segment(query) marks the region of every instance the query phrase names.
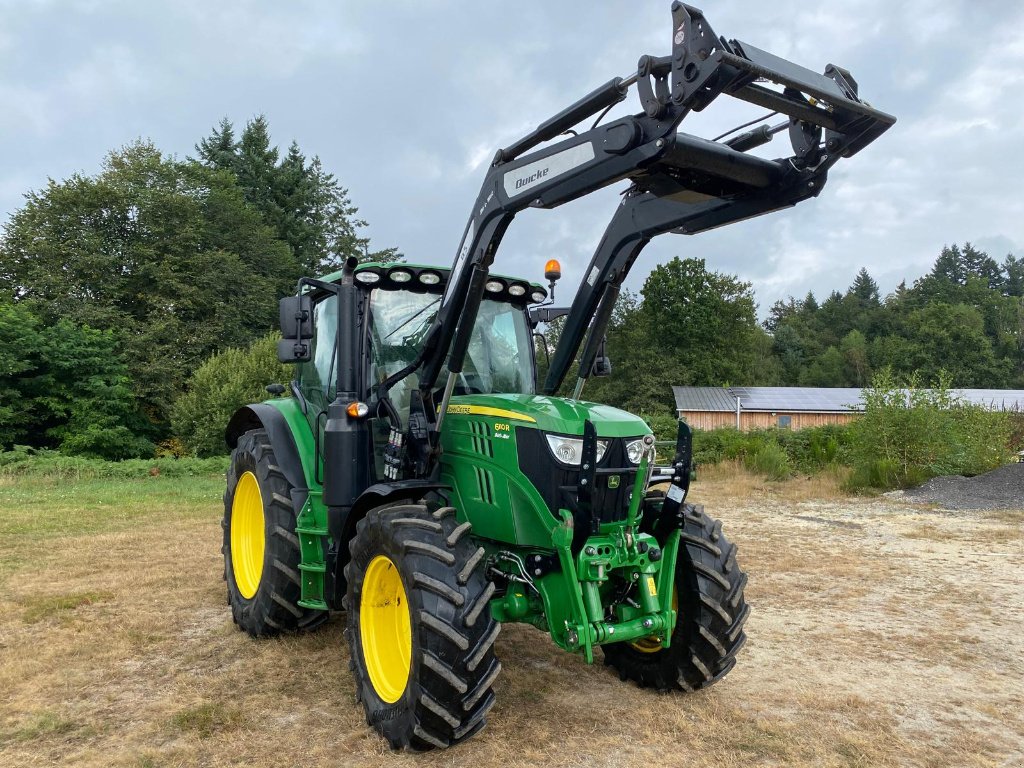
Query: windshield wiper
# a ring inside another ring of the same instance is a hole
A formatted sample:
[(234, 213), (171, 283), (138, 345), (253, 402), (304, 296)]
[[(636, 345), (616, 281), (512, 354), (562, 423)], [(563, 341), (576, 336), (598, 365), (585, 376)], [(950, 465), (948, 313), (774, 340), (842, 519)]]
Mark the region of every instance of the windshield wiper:
[(382, 339), (382, 341), (385, 341), (402, 329), (430, 308), (437, 305), (441, 301), (441, 297), (438, 298), (417, 311), (405, 320)]

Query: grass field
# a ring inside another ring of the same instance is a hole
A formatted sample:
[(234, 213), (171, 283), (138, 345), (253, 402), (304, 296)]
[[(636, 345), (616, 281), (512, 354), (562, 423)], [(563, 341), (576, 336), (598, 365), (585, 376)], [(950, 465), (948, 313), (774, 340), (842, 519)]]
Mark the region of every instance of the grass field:
[(256, 642), (234, 629), (226, 606), (220, 551), (220, 477), (128, 480), (0, 478), (0, 765), (179, 766), (253, 765), (598, 766), (608, 765), (1013, 766), (1024, 764), (1024, 512), (947, 514), (874, 499), (843, 498), (828, 477), (768, 485), (736, 469), (714, 473), (695, 487), (694, 498), (724, 520), (749, 572), (750, 638), (735, 670), (719, 684), (697, 695), (657, 695), (621, 682), (600, 664), (589, 668), (529, 627), (506, 625), (496, 646), (504, 668), (486, 730), (454, 751), (421, 755), (392, 754), (366, 726), (347, 669), (340, 616), (315, 634)]

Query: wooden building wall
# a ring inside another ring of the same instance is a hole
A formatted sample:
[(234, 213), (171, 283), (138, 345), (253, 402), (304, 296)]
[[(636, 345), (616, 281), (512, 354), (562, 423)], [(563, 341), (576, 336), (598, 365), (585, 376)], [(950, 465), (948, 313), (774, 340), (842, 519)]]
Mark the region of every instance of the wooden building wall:
[[(789, 417), (788, 429), (795, 430), (829, 424), (845, 424), (857, 417), (857, 413), (828, 413), (776, 411), (774, 415), (767, 412), (755, 412), (741, 411), (740, 429), (746, 431), (781, 426), (780, 417)], [(679, 411), (680, 416), (694, 429), (709, 430), (720, 428), (736, 428), (736, 412)]]

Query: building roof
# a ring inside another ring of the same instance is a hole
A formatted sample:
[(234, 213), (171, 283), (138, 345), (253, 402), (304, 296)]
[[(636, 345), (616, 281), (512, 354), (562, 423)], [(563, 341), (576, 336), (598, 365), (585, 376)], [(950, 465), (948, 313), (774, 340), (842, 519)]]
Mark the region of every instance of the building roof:
[[(693, 387), (673, 386), (677, 411), (732, 412), (736, 411), (736, 397), (740, 399), (741, 410), (748, 412), (796, 412), (841, 413), (863, 411), (862, 389), (858, 388), (772, 387)], [(964, 401), (996, 410), (1024, 409), (1024, 390), (958, 389), (953, 392)]]
[(860, 388), (769, 387), (736, 387), (730, 389), (734, 396), (740, 397), (742, 411), (838, 412), (843, 413), (863, 410), (863, 402)]
[(706, 387), (672, 386), (678, 410), (720, 412), (734, 412), (736, 408), (736, 401), (729, 389), (720, 387)]

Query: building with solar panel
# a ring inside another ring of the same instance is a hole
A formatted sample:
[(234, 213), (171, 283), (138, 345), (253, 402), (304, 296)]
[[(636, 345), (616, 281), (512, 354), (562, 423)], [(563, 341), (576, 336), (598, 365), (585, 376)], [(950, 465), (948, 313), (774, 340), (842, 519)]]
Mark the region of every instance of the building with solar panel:
[[(695, 429), (706, 430), (731, 427), (745, 431), (775, 427), (797, 430), (809, 427), (849, 422), (863, 411), (862, 389), (858, 388), (768, 387), (697, 387), (675, 386), (673, 390), (678, 416)], [(962, 400), (996, 410), (1024, 410), (1024, 390), (959, 389), (954, 391)]]

